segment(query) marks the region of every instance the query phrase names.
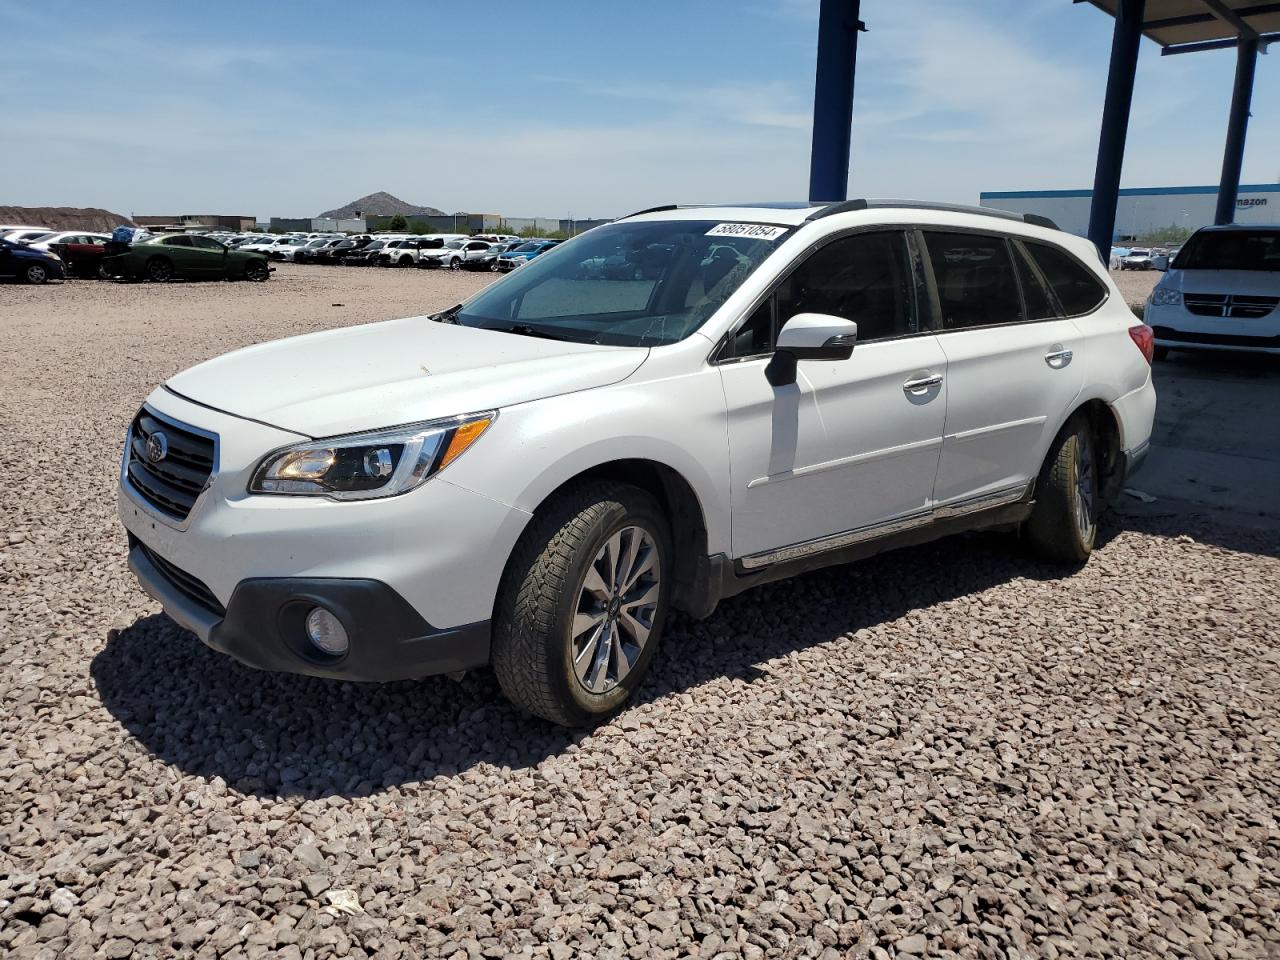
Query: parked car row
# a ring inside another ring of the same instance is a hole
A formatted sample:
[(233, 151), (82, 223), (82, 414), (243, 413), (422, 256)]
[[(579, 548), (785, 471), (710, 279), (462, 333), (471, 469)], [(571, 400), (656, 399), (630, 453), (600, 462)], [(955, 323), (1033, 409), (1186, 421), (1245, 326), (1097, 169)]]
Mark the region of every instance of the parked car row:
[[(296, 242), (297, 238), (278, 238), (269, 251), (298, 263), (356, 266), (409, 267), (510, 271), (559, 243), (553, 239), (525, 239), (510, 236), (449, 234), (414, 235), (382, 234), (347, 237), (319, 237)], [(278, 241), (295, 240), (287, 244)]]
[(8, 230), (0, 229), (0, 277), (17, 278), (34, 285), (71, 276), (111, 279), (166, 281), (172, 279), (233, 279), (266, 280), (270, 272), (267, 257), (248, 249), (237, 249), (211, 236), (188, 233), (153, 235), (143, 230), (121, 227), (113, 235), (81, 231), (52, 231), (26, 227)]
[(235, 234), (220, 232), (152, 235), (144, 230), (120, 227), (114, 235), (74, 231), (57, 231), (22, 225), (0, 226), (0, 239), (6, 244), (0, 276), (17, 277), (36, 284), (69, 276), (129, 279), (267, 279), (270, 273), (269, 261), (352, 266), (414, 267), (509, 272), (557, 245), (560, 240), (499, 235), (431, 234), (369, 234), (350, 236), (335, 234)]

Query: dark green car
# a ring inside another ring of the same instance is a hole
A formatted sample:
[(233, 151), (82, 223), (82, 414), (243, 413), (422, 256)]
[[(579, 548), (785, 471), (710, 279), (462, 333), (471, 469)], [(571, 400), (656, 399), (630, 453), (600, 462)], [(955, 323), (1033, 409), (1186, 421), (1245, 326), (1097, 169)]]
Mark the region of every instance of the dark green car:
[(155, 237), (130, 246), (127, 251), (104, 259), (103, 268), (111, 276), (159, 281), (175, 279), (241, 279), (264, 281), (268, 279), (270, 271), (265, 254), (235, 251), (208, 237), (191, 234), (174, 234)]

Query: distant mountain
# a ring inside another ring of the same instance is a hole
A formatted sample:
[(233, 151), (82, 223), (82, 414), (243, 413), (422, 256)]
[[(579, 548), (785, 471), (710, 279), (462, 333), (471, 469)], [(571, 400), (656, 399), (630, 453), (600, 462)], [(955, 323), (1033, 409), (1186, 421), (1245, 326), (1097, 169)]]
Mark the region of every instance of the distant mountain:
[(353, 201), (341, 207), (319, 214), (319, 218), (331, 219), (349, 219), (358, 216), (392, 216), (396, 215), (445, 216), (444, 212), (436, 208), (411, 204), (385, 192), (379, 191)]
[(132, 219), (100, 208), (34, 207), (0, 206), (0, 223), (8, 223), (47, 227), (58, 230), (80, 230), (98, 232), (108, 232), (120, 225), (133, 225)]

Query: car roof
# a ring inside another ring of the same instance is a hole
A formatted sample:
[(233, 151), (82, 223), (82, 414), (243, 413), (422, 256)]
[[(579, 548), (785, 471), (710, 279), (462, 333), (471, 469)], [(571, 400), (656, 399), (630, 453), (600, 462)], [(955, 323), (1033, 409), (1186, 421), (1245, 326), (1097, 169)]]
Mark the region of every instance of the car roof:
[(926, 214), (955, 214), (1022, 223), (1057, 231), (1057, 225), (1046, 217), (1030, 213), (1025, 214), (993, 208), (938, 202), (901, 199), (858, 199), (830, 203), (806, 201), (792, 201), (723, 205), (706, 204), (685, 206), (673, 204), (649, 208), (621, 219), (644, 218), (654, 220), (669, 219), (716, 219), (727, 222), (739, 221), (793, 226), (839, 214), (873, 212), (882, 215), (899, 211), (911, 211), (913, 215)]
[(1200, 228), (1200, 232), (1217, 232), (1271, 230), (1280, 230), (1280, 224), (1249, 224), (1231, 223), (1233, 224), (1210, 225)]

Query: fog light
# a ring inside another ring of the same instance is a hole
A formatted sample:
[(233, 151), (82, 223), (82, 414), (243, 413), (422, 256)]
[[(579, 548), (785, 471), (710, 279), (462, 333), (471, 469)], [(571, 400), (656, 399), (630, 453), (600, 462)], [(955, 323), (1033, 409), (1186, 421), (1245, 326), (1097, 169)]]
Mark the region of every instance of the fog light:
[(332, 656), (340, 656), (347, 653), (349, 642), (346, 630), (336, 616), (322, 607), (315, 607), (309, 613), (305, 622), (307, 634), (313, 645), (325, 654)]

